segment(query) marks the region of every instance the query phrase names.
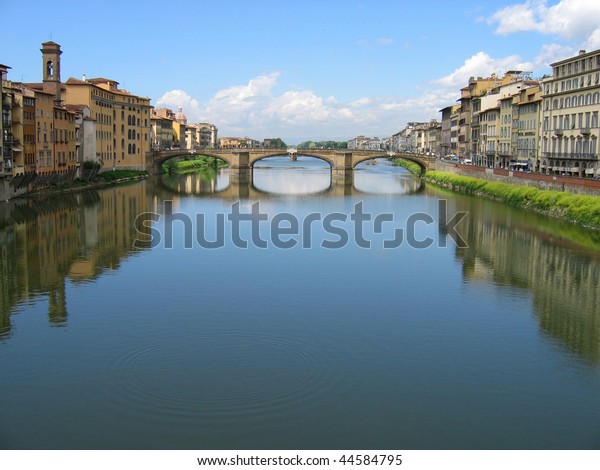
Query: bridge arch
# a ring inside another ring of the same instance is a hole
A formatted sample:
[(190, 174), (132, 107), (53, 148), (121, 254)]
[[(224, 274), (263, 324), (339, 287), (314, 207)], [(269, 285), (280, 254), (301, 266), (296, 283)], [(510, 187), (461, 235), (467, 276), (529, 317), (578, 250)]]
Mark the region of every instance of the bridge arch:
[[(250, 164), (251, 168), (254, 168), (255, 163), (259, 161), (274, 157), (288, 157), (291, 155), (284, 150), (286, 149), (282, 149), (282, 150), (260, 154), (252, 155), (250, 159)], [(299, 152), (295, 154), (298, 158), (300, 156), (304, 157), (305, 156), (318, 159), (325, 162), (329, 164), (330, 168), (334, 168), (334, 163), (332, 159), (327, 156), (312, 153), (308, 152)]]
[[(356, 156), (353, 162), (353, 169), (359, 164), (367, 161), (379, 158), (390, 158), (390, 154), (383, 152), (385, 153), (377, 154)], [(423, 173), (427, 172), (427, 167), (422, 160), (417, 157), (412, 157), (406, 154), (400, 154), (402, 155), (397, 155), (391, 158), (398, 158), (409, 161), (413, 162), (419, 165)]]
[(232, 166), (232, 160), (231, 155), (224, 153), (214, 153), (209, 150), (207, 151), (192, 151), (183, 149), (181, 150), (150, 152), (146, 158), (147, 161), (146, 168), (152, 168), (155, 174), (159, 174), (162, 173), (162, 165), (168, 160), (179, 157), (202, 156), (207, 156), (216, 158), (222, 160), (230, 166)]

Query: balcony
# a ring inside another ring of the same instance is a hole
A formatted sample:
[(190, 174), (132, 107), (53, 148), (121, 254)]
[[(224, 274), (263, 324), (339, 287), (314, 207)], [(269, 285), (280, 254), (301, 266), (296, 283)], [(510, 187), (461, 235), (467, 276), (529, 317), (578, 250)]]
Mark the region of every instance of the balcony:
[(5, 145), (11, 145), (13, 142), (13, 134), (9, 132), (4, 132), (3, 137), (4, 146)]
[(559, 136), (563, 136), (564, 132), (563, 129), (555, 129), (554, 132), (555, 135)]
[(580, 129), (580, 133), (583, 135), (590, 135), (590, 129), (589, 127), (585, 127)]
[(586, 160), (591, 161), (598, 160), (598, 156), (596, 154), (588, 153), (565, 153), (547, 152), (543, 153), (544, 158), (554, 159), (571, 160)]

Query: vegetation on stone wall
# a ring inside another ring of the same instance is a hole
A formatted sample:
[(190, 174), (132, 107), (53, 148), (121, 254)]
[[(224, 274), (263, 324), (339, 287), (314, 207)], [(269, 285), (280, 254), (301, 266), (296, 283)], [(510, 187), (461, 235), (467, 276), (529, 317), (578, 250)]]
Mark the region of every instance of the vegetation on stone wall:
[(399, 158), (393, 158), (391, 159), (395, 166), (400, 166), (406, 169), (412, 173), (418, 176), (421, 176), (423, 172), (421, 166), (416, 163), (406, 160)]
[(426, 181), (450, 189), (472, 195), (481, 196), (506, 202), (511, 205), (532, 210), (552, 216), (557, 217), (594, 229), (600, 230), (600, 196), (580, 195), (564, 192), (539, 189), (533, 187), (519, 186), (498, 182), (493, 182), (475, 178), (437, 171), (429, 171), (422, 177)]
[(213, 167), (224, 167), (228, 166), (227, 163), (220, 159), (214, 157), (204, 156), (195, 156), (193, 157), (187, 157), (183, 160), (179, 161), (173, 160), (167, 161), (163, 166), (163, 171), (169, 173), (183, 173)]

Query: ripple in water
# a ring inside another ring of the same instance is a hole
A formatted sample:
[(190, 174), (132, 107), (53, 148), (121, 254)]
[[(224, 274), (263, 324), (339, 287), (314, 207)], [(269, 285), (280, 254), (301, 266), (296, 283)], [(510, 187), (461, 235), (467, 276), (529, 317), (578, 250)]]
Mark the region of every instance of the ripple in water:
[(155, 414), (201, 418), (204, 422), (231, 417), (245, 416), (249, 418), (268, 415), (294, 407), (301, 408), (308, 399), (313, 404), (323, 395), (327, 395), (332, 384), (332, 368), (326, 366), (323, 354), (296, 339), (271, 336), (256, 336), (240, 333), (222, 333), (211, 335), (173, 339), (144, 349), (132, 351), (118, 360), (114, 367), (118, 379), (113, 382), (114, 391), (110, 393), (113, 406), (136, 409), (141, 413), (147, 413), (149, 409)]

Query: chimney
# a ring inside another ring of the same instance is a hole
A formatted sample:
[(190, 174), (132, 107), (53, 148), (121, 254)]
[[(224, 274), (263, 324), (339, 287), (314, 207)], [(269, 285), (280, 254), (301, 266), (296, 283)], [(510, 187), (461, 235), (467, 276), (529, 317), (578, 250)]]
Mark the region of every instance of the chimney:
[(0, 80), (4, 81), (7, 80), (7, 74), (9, 69), (11, 69), (12, 68), (3, 64), (0, 64)]
[(581, 49), (579, 52), (579, 56), (580, 55), (586, 54), (586, 50), (585, 49)]
[(83, 74), (82, 79), (82, 81), (86, 82), (87, 80), (86, 74)]

